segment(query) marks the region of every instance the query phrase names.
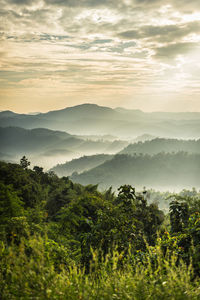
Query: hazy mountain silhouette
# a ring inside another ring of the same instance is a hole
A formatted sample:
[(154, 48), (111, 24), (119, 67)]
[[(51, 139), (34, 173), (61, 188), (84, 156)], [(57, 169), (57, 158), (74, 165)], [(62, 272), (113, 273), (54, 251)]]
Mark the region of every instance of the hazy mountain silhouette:
[(125, 141), (91, 140), (80, 138), (61, 131), (55, 131), (43, 128), (30, 129), (26, 129), (18, 127), (0, 127), (0, 138), (1, 142), (0, 147), (0, 159), (7, 160), (18, 161), (24, 155), (28, 156), (33, 163), (37, 162), (43, 166), (49, 168), (53, 166), (57, 163), (65, 162), (74, 158), (80, 157), (84, 155), (91, 155), (103, 153), (116, 153), (129, 144)]
[(98, 118), (102, 118), (119, 119), (119, 114), (114, 110), (108, 107), (99, 106), (95, 104), (81, 104), (83, 105), (78, 105), (73, 107), (69, 107), (64, 109), (53, 111), (47, 112), (49, 113), (40, 114), (37, 116), (45, 116), (45, 118), (48, 118), (55, 119), (59, 118), (65, 121), (67, 120), (65, 119), (72, 121), (78, 120), (86, 118), (94, 118), (92, 117)]
[(65, 132), (53, 131), (48, 129), (40, 128), (29, 130), (23, 128), (15, 127), (8, 127), (4, 128), (0, 127), (0, 135), (1, 145), (0, 147), (2, 152), (13, 153), (15, 154), (21, 152), (22, 154), (25, 152), (31, 153), (34, 152), (40, 152), (54, 146), (59, 144), (68, 139), (71, 135)]
[(76, 106), (67, 108), (46, 113), (41, 113), (36, 115), (16, 114), (9, 111), (0, 112), (0, 126), (4, 127), (11, 126), (16, 126), (29, 129), (41, 127), (56, 130), (63, 130), (69, 132), (70, 134), (83, 135), (114, 135), (121, 138), (134, 138), (139, 135), (148, 134), (155, 136), (187, 138), (198, 138), (200, 130), (200, 113), (167, 113), (163, 112), (147, 113), (137, 110), (130, 110), (121, 108), (113, 109), (92, 104), (83, 104)]

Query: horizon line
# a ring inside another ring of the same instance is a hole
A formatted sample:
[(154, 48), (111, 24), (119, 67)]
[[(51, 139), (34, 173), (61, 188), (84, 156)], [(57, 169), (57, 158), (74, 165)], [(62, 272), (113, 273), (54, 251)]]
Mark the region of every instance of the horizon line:
[(49, 112), (61, 111), (63, 110), (81, 106), (88, 105), (95, 106), (103, 108), (107, 108), (111, 109), (115, 111), (118, 109), (123, 109), (127, 111), (139, 111), (146, 114), (157, 113), (169, 113), (173, 114), (180, 113), (196, 113), (196, 114), (200, 113), (200, 111), (160, 111), (162, 110), (154, 111), (145, 111), (138, 108), (129, 108), (121, 106), (114, 107), (102, 105), (96, 104), (98, 103), (83, 102), (83, 103), (71, 106), (67, 106), (62, 108), (48, 110), (43, 112), (42, 111), (38, 112), (17, 112), (13, 110), (9, 109), (0, 110), (0, 113), (5, 112), (10, 112), (15, 114), (24, 115), (37, 115), (51, 113)]

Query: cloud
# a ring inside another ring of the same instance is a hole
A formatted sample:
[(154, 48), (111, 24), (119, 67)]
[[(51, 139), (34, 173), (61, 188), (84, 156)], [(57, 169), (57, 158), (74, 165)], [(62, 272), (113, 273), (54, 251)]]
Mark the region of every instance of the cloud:
[(35, 4), (33, 3), (37, 1), (29, 0), (7, 0), (7, 2), (11, 4), (22, 5), (30, 5)]
[(105, 44), (113, 42), (112, 41), (112, 39), (97, 39), (93, 41), (93, 44)]
[(96, 0), (45, 0), (45, 3), (48, 4), (59, 6), (72, 7), (84, 7), (88, 8), (103, 7), (113, 7), (115, 2), (115, 6), (119, 5), (120, 1), (123, 5), (123, 1), (115, 0), (100, 0), (102, 1)]
[[(28, 85), (34, 83), (35, 98), (40, 93), (43, 86), (42, 95), (54, 103), (52, 93), (51, 82), (58, 86), (62, 92), (62, 98), (69, 97), (79, 98), (82, 94), (99, 100), (105, 97), (114, 103), (116, 97), (126, 99), (128, 94), (131, 100), (138, 95), (138, 99), (144, 99), (150, 92), (155, 99), (157, 94), (162, 94), (163, 86), (168, 86), (169, 77), (175, 78), (171, 86), (173, 86), (176, 78), (182, 78), (182, 73), (187, 79), (187, 88), (194, 85), (197, 80), (197, 73), (194, 67), (199, 58), (194, 58), (194, 52), (197, 54), (200, 40), (200, 1), (172, 0), (147, 0), (11, 0), (0, 0), (0, 14), (2, 21), (0, 25), (1, 54), (0, 61), (1, 75), (4, 80), (0, 83), (5, 85), (5, 93), (14, 95), (14, 90), (18, 96), (28, 100)], [(117, 90), (121, 92), (119, 97)], [(60, 98), (59, 94), (56, 101)]]
[(124, 38), (129, 40), (132, 39), (139, 39), (141, 36), (140, 32), (136, 30), (127, 30), (129, 31), (125, 31), (118, 34), (119, 37)]
[(185, 0), (168, 0), (166, 4), (166, 0), (133, 0), (131, 3), (131, 5), (139, 7), (145, 9), (145, 6), (149, 11), (149, 9), (153, 9), (168, 5), (170, 5), (179, 10), (180, 11), (190, 11), (190, 12), (200, 8), (199, 0), (189, 0), (191, 1)]
[(157, 48), (155, 49), (156, 53), (155, 57), (156, 56), (158, 58), (169, 58), (167, 59), (173, 58), (178, 55), (182, 55), (186, 53), (195, 49), (195, 48), (199, 46), (195, 43), (191, 43), (187, 42), (189, 43), (178, 43), (172, 44), (162, 47)]
[(118, 36), (124, 39), (138, 39), (153, 38), (155, 42), (156, 41), (163, 42), (172, 42), (175, 40), (179, 40), (184, 37), (192, 33), (199, 33), (200, 31), (200, 22), (198, 21), (194, 21), (196, 22), (191, 22), (183, 24), (169, 25), (160, 26), (148, 25), (142, 26), (137, 29), (139, 30), (130, 30), (123, 32), (119, 33)]

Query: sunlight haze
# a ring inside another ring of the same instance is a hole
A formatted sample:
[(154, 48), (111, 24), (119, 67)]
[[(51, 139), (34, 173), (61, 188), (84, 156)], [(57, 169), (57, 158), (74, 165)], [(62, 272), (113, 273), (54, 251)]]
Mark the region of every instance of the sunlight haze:
[(0, 16), (1, 20), (0, 33), (0, 110), (11, 110), (24, 113), (39, 111), (44, 112), (85, 103), (92, 103), (112, 107), (118, 106), (146, 111), (200, 111), (200, 103), (199, 99), (200, 91), (199, 79), (200, 71), (199, 53), (200, 39), (200, 5), (199, 0), (188, 1), (178, 0), (145, 0), (101, 0), (55, 0), (35, 0), (1, 0)]

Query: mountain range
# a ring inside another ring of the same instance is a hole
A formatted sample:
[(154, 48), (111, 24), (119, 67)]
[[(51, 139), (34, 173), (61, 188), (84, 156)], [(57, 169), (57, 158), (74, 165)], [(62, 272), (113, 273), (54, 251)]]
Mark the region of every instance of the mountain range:
[(191, 112), (185, 113), (176, 113), (158, 112), (148, 113), (137, 110), (130, 110), (122, 108), (113, 109), (108, 107), (99, 106), (95, 104), (84, 104), (59, 110), (36, 114), (37, 115), (23, 114), (17, 114), (10, 111), (6, 111), (0, 112), (0, 126), (3, 127), (11, 126), (20, 127), (28, 129), (39, 128), (45, 128), (54, 130), (65, 131), (71, 134), (82, 135), (114, 135), (122, 139), (134, 138), (139, 135), (148, 134), (161, 137), (190, 138), (198, 138), (200, 130), (200, 113)]
[(65, 162), (84, 155), (91, 155), (103, 153), (111, 154), (118, 152), (128, 145), (127, 141), (116, 140), (112, 141), (103, 139), (95, 140), (84, 139), (79, 136), (71, 135), (69, 133), (61, 131), (55, 131), (44, 128), (26, 129), (18, 127), (0, 127), (0, 138), (1, 142), (0, 147), (0, 158), (7, 161), (19, 161), (22, 156), (25, 155), (30, 159), (33, 164), (41, 164), (44, 168), (49, 168), (53, 166), (57, 163)]
[(50, 169), (60, 176), (71, 176), (72, 180), (84, 184), (99, 184), (102, 189), (111, 186), (115, 188), (122, 184), (128, 183), (139, 186), (145, 185), (162, 189), (182, 187), (199, 187), (200, 145), (200, 113), (176, 113), (156, 112), (148, 113), (137, 110), (130, 110), (122, 108), (113, 109), (92, 104), (84, 104), (59, 110), (35, 114), (19, 114), (9, 111), (0, 111), (0, 159), (5, 161), (18, 162), (22, 156), (26, 155), (33, 165), (40, 165), (46, 169)]

